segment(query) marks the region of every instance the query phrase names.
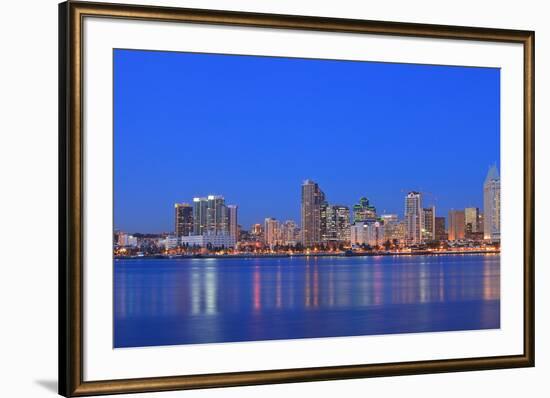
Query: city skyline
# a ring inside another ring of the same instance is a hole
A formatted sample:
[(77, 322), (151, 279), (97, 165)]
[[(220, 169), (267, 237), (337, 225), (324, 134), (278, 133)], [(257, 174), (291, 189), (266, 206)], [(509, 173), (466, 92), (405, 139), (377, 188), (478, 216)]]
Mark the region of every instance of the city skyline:
[[(436, 218), (443, 218), (446, 222), (447, 229), (452, 228), (452, 220), (456, 213), (462, 213), (462, 219), (467, 220), (466, 212), (475, 210), (476, 212), (488, 206), (487, 197), (488, 184), (491, 188), (492, 201), (500, 200), (500, 192), (495, 197), (494, 189), (500, 190), (500, 179), (497, 166), (493, 164), (489, 168), (483, 183), (482, 204), (475, 206), (471, 204), (455, 208), (451, 208), (446, 214), (430, 200), (423, 202), (417, 203), (418, 194), (424, 198), (425, 192), (417, 191), (410, 191), (405, 194), (405, 207), (398, 211), (393, 212), (384, 210), (377, 212), (376, 207), (368, 197), (362, 196), (356, 200), (356, 204), (329, 205), (324, 192), (319, 188), (320, 184), (310, 179), (306, 179), (302, 182), (302, 186), (311, 184), (317, 186), (320, 195), (319, 204), (322, 212), (322, 204), (331, 207), (346, 207), (348, 211), (348, 217), (351, 224), (361, 220), (356, 219), (358, 214), (368, 208), (367, 212), (372, 211), (380, 217), (396, 215), (400, 221), (410, 222), (414, 226), (415, 232), (406, 232), (416, 236), (412, 243), (420, 242), (423, 238), (420, 228), (420, 213), (427, 210), (432, 212), (431, 216), (433, 219), (430, 233), (434, 235)], [(240, 214), (242, 210), (238, 204), (225, 204), (227, 211), (227, 229), (234, 237), (238, 228), (245, 230), (268, 219), (279, 221), (294, 221), (303, 220), (303, 214), (295, 218), (287, 217), (276, 217), (272, 215), (266, 215), (248, 224), (242, 223)], [(220, 199), (225, 202), (225, 195), (215, 194), (209, 194), (204, 196), (193, 196), (188, 200), (184, 200), (171, 204), (176, 210), (176, 220), (178, 219), (180, 211), (187, 208), (193, 209), (197, 202), (206, 202)], [(161, 231), (151, 231), (137, 230), (132, 232), (143, 233), (168, 233), (173, 232), (175, 236), (182, 236), (178, 229), (178, 221), (173, 221), (170, 227)], [(407, 220), (411, 216), (407, 214), (408, 202), (412, 199), (416, 207), (415, 219)], [(191, 219), (187, 234), (202, 234), (203, 230), (192, 224), (195, 220)], [(498, 215), (493, 223), (497, 223), (500, 230), (500, 202), (498, 208)], [(476, 232), (480, 226), (477, 222), (474, 226), (470, 225), (470, 232)], [(464, 238), (468, 222), (466, 220), (460, 235)], [(490, 225), (488, 221), (481, 220), (481, 228)], [(128, 231), (128, 229), (114, 227), (116, 231)], [(309, 239), (313, 242), (320, 241), (321, 235), (315, 239)], [(493, 236), (484, 235), (485, 238), (497, 238), (498, 234)], [(365, 207), (359, 207), (363, 201), (367, 201)], [(238, 208), (239, 221), (235, 223)], [(302, 221), (297, 226), (302, 229)], [(230, 214), (234, 214), (232, 222)], [(427, 194), (432, 196), (431, 192)]]
[[(317, 181), (330, 196), (331, 204), (353, 205), (365, 195), (380, 213), (403, 215), (403, 195), (410, 191), (433, 192), (437, 199), (425, 197), (424, 206), (435, 205), (439, 216), (446, 216), (451, 209), (483, 206), (483, 191), (478, 188), (483, 183), (488, 165), (494, 164), (500, 169), (499, 138), (499, 73), (497, 69), (259, 57), (115, 50), (115, 229), (159, 233), (173, 230), (173, 204), (192, 200), (197, 195), (223, 194), (229, 202), (239, 206), (239, 224), (246, 228), (269, 217), (300, 221), (300, 190), (295, 188), (307, 178)], [(212, 85), (205, 91), (206, 80), (219, 79), (221, 85)], [(329, 89), (317, 82), (321, 76)]]
[[(264, 219), (264, 241), (272, 246), (287, 241), (299, 242), (306, 246), (334, 242), (349, 242), (352, 235), (360, 240), (358, 229), (353, 230), (354, 226), (362, 230), (366, 227), (365, 233), (388, 237), (388, 232), (392, 235), (402, 236), (404, 242), (413, 245), (435, 240), (444, 240), (441, 235), (448, 235), (448, 240), (480, 239), (500, 241), (500, 178), (497, 167), (493, 164), (489, 169), (483, 185), (484, 204), (481, 213), (479, 207), (465, 207), (461, 210), (450, 209), (447, 217), (437, 215), (437, 208), (433, 205), (426, 206), (423, 200), (424, 193), (415, 191), (408, 192), (405, 197), (403, 217), (396, 213), (377, 213), (376, 208), (367, 197), (361, 197), (354, 206), (329, 204), (327, 195), (315, 181), (308, 179), (301, 184), (301, 214), (300, 225), (291, 219), (283, 220), (268, 216)], [(183, 202), (174, 204), (175, 212), (173, 234), (174, 238), (205, 236), (221, 235), (217, 239), (222, 244), (239, 242), (241, 231), (249, 233), (261, 223), (250, 224), (250, 231), (240, 224), (238, 218), (239, 206), (235, 204), (227, 204), (223, 195), (209, 195), (205, 197), (194, 197), (191, 204)], [(283, 240), (279, 234), (279, 226), (284, 230), (282, 234), (288, 236)], [(402, 224), (403, 234), (397, 232), (398, 223)], [(485, 213), (493, 215), (484, 218)], [(379, 236), (375, 240), (377, 246)], [(294, 232), (299, 231), (299, 236)]]
[[(336, 251), (353, 253), (384, 249), (386, 254), (402, 249), (416, 252), (428, 249), (446, 250), (453, 241), (459, 245), (486, 251), (486, 244), (500, 244), (500, 176), (494, 164), (489, 170), (483, 185), (484, 206), (482, 211), (477, 207), (466, 207), (461, 210), (450, 210), (448, 216), (448, 225), (445, 217), (438, 217), (436, 207), (423, 205), (423, 192), (409, 191), (404, 198), (404, 217), (400, 219), (399, 214), (377, 214), (375, 206), (364, 196), (353, 206), (329, 203), (329, 197), (314, 180), (306, 179), (301, 186), (301, 217), (299, 226), (294, 220), (279, 220), (273, 217), (266, 217), (263, 224), (256, 223), (247, 231), (238, 223), (238, 205), (226, 203), (224, 195), (211, 195), (193, 198), (193, 205), (186, 203), (175, 203), (174, 232), (152, 242), (150, 236), (144, 241), (122, 231), (115, 231), (114, 238), (115, 255), (127, 255), (129, 249), (134, 251), (139, 247), (147, 251), (149, 255), (160, 255), (159, 250), (167, 254), (196, 254), (198, 249), (203, 253), (219, 252), (237, 254), (251, 252), (287, 254), (292, 251), (303, 252), (332, 253)], [(142, 256), (146, 255), (142, 251), (137, 253)]]

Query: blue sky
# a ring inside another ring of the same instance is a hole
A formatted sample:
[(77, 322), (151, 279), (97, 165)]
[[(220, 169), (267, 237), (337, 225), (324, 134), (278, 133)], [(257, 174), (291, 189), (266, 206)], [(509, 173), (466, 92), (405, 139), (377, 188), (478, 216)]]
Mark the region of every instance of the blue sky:
[(245, 229), (267, 217), (300, 220), (300, 183), (309, 177), (319, 183), (330, 203), (352, 206), (362, 196), (367, 196), (378, 210), (403, 215), (404, 194), (409, 190), (429, 191), (424, 204), (436, 204), (437, 215), (445, 216), (451, 208), (482, 207), (482, 185), (489, 166), (496, 162), (500, 170), (500, 73), (499, 69), (403, 64), (129, 50), (114, 50), (114, 208), (115, 228), (131, 232), (173, 231), (173, 203), (190, 202), (195, 195), (224, 194), (227, 204), (239, 204), (240, 222)]

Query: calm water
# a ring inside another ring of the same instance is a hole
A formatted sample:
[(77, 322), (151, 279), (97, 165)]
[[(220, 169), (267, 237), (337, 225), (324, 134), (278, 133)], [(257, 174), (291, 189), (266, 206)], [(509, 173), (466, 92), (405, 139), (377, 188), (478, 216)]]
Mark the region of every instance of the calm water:
[(341, 336), (500, 328), (500, 255), (443, 255), (437, 256), (340, 257), (229, 259), (115, 260), (114, 297), (115, 314), (114, 347), (125, 347)]

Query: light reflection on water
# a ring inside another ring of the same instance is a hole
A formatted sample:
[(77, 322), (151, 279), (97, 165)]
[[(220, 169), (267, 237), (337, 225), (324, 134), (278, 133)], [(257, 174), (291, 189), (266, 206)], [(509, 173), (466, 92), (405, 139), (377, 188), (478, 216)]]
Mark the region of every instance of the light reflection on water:
[(500, 255), (453, 255), (448, 256), (336, 257), (313, 257), (230, 259), (119, 260), (115, 261), (115, 347), (277, 339), (493, 328), (500, 327)]

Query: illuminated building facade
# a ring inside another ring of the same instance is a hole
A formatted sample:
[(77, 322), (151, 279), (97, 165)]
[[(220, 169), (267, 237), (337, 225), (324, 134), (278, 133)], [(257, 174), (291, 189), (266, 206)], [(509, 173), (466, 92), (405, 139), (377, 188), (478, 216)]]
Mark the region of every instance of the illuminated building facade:
[(228, 223), (227, 208), (225, 204), (225, 200), (223, 196), (219, 195), (210, 195), (206, 198), (208, 199), (207, 220), (207, 232), (212, 233), (229, 232)]
[(384, 224), (380, 222), (356, 222), (350, 229), (350, 242), (352, 246), (368, 245), (372, 247), (377, 247), (382, 245), (386, 241), (384, 228)]
[(266, 245), (272, 247), (279, 244), (279, 223), (277, 219), (271, 218), (266, 218), (264, 221), (264, 241)]
[(423, 211), (422, 218), (422, 241), (430, 241), (435, 240), (435, 220), (436, 216), (435, 205), (427, 208), (423, 208), (422, 213)]
[(227, 232), (222, 232), (220, 233), (205, 233), (201, 235), (197, 235), (185, 236), (179, 238), (181, 245), (186, 246), (192, 247), (197, 246), (205, 248), (205, 247), (218, 248), (234, 248), (236, 244), (236, 239)]
[(175, 235), (178, 237), (192, 235), (193, 233), (193, 227), (194, 223), (193, 218), (193, 206), (187, 203), (177, 203), (174, 205), (175, 211)]
[(288, 245), (293, 246), (298, 243), (297, 228), (296, 222), (292, 220), (288, 220), (283, 223), (279, 224), (279, 240), (282, 245)]
[(194, 197), (193, 200), (193, 235), (201, 235), (207, 231), (207, 217), (208, 203), (208, 199), (204, 197)]
[(464, 209), (465, 215), (465, 235), (466, 239), (482, 240), (484, 238), (483, 233), (483, 217), (478, 208), (474, 207), (470, 207)]
[(227, 208), (227, 212), (228, 224), (229, 234), (233, 237), (238, 240), (239, 235), (240, 231), (239, 232), (238, 215), (238, 206), (236, 205), (228, 205)]
[(462, 210), (450, 210), (448, 218), (449, 223), (448, 230), (448, 240), (451, 241), (461, 240), (465, 239), (465, 212)]
[(212, 234), (225, 233), (229, 233), (228, 212), (224, 197), (220, 195), (210, 195), (207, 197), (195, 197), (193, 200), (193, 235), (201, 235), (207, 233)]
[(496, 241), (500, 241), (500, 177), (495, 164), (489, 170), (485, 180), (483, 188), (484, 198), (484, 208), (483, 212), (484, 226), (483, 231), (485, 240)]
[(422, 242), (422, 218), (423, 214), (422, 209), (422, 194), (414, 191), (407, 194), (405, 200), (405, 209), (406, 237), (408, 244), (417, 244)]
[(350, 214), (348, 206), (336, 205), (330, 205), (325, 203), (322, 204), (320, 213), (321, 215), (320, 225), (321, 231), (321, 240), (324, 242), (349, 242), (350, 238)]
[(446, 222), (445, 217), (435, 217), (435, 240), (440, 241), (444, 241), (448, 240), (448, 236), (446, 230)]
[(369, 199), (365, 197), (361, 197), (358, 203), (353, 206), (353, 218), (354, 222), (372, 222), (376, 221), (376, 208), (369, 203)]
[(302, 239), (303, 245), (307, 247), (317, 244), (321, 242), (321, 206), (325, 201), (325, 196), (318, 184), (311, 180), (305, 180), (301, 187), (301, 217)]

